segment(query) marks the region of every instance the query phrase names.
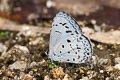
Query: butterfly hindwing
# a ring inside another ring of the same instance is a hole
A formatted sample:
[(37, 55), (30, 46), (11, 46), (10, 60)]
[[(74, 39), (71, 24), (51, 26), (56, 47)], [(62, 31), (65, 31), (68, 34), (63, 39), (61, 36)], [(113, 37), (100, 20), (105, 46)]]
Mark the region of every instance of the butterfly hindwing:
[(65, 62), (76, 63), (82, 63), (87, 61), (91, 58), (92, 54), (92, 48), (90, 44), (89, 45), (90, 42), (88, 38), (83, 35), (84, 36), (78, 35), (77, 36), (73, 36), (66, 38), (57, 45), (55, 46), (54, 51), (54, 60), (57, 61)]

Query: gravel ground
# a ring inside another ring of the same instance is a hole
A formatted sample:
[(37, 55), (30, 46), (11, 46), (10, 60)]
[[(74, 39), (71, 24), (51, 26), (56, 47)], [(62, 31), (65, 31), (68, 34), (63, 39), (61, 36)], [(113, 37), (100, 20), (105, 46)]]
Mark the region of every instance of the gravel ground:
[[(94, 55), (91, 60), (90, 62), (82, 64), (75, 64), (65, 63), (55, 62), (51, 62), (47, 55), (45, 53), (49, 48), (48, 49), (49, 41), (49, 34), (42, 34), (37, 32), (37, 33), (32, 32), (32, 35), (29, 30), (25, 32), (6, 31), (4, 30), (5, 31), (0, 31), (0, 79), (3, 80), (119, 80), (120, 78), (120, 46), (116, 44), (106, 44), (98, 42), (94, 40), (92, 43), (94, 50)], [(28, 34), (29, 32), (29, 36)]]

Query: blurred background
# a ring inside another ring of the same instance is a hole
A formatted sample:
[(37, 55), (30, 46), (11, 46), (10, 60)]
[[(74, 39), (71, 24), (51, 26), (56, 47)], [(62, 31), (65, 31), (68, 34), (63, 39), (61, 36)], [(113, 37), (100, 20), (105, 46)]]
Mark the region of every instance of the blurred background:
[(120, 26), (119, 20), (120, 18), (120, 0), (109, 0), (111, 1), (105, 0), (72, 0), (39, 0), (0, 0), (0, 16), (6, 18), (17, 21), (17, 22), (22, 23), (37, 24), (36, 20), (38, 22), (42, 20), (49, 20), (53, 18), (57, 12), (61, 10), (69, 13), (73, 15), (77, 20), (81, 20), (81, 21), (85, 20), (88, 21), (92, 20), (96, 20), (97, 24), (102, 24), (104, 23), (116, 27), (114, 28), (118, 28), (118, 26)]

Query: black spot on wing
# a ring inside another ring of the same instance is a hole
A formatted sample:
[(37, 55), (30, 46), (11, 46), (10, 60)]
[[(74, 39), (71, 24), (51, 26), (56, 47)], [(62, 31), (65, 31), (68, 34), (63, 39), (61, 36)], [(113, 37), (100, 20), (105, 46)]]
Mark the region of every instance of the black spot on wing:
[(63, 26), (67, 24), (68, 23), (58, 23), (61, 24)]
[[(90, 41), (86, 36), (82, 35), (87, 41), (88, 43), (89, 46), (90, 44), (90, 50), (91, 48), (92, 50), (92, 46), (91, 44)], [(91, 50), (91, 54), (92, 53), (94, 52)], [(87, 44), (86, 43), (86, 45), (87, 45)]]
[(67, 52), (70, 53), (70, 51)]
[(80, 58), (79, 54), (77, 59), (81, 59)]
[(80, 34), (76, 31), (78, 30), (75, 30), (76, 34)]
[(62, 45), (62, 48), (64, 48), (64, 45)]
[(58, 23), (61, 24), (63, 23)]
[(59, 26), (57, 24), (54, 26)]
[(67, 31), (65, 32), (67, 33), (71, 33), (73, 32), (69, 30)]
[(88, 44), (85, 45), (88, 46)]
[(64, 26), (64, 25), (68, 23), (63, 23), (62, 25)]
[(84, 38), (81, 37), (78, 39), (82, 40)]
[(67, 61), (70, 61), (68, 58)]
[(90, 55), (90, 53), (87, 53), (87, 55)]
[(65, 28), (69, 29), (68, 25), (67, 27), (66, 25)]
[(77, 47), (77, 49), (82, 49), (79, 47)]
[(56, 31), (54, 32), (61, 33), (60, 31)]
[(57, 56), (55, 55), (57, 54), (53, 53), (54, 56)]
[(77, 54), (77, 52), (74, 53)]
[(67, 42), (70, 43), (72, 41), (68, 39), (67, 38)]
[(75, 58), (73, 58), (73, 61), (75, 61)]
[(89, 51), (88, 47), (87, 50), (88, 51)]
[(59, 52), (62, 53), (62, 51)]

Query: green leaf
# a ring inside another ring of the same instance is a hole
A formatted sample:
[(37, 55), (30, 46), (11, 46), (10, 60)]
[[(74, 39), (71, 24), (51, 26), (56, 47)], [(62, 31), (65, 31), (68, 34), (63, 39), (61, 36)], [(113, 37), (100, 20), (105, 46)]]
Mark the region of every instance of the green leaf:
[(9, 32), (5, 31), (7, 32), (0, 32), (0, 36), (2, 37), (3, 36), (8, 36)]

